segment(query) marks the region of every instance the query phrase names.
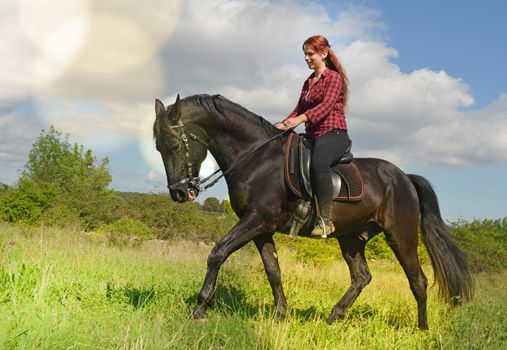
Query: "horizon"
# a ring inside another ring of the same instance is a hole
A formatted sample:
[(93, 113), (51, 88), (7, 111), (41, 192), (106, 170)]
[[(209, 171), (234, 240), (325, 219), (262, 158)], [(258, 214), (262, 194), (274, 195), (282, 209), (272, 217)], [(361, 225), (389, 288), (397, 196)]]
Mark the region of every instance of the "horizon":
[[(311, 34), (325, 35), (346, 69), (351, 84), (347, 118), (355, 157), (377, 157), (390, 161), (407, 173), (416, 173), (430, 180), (438, 196), (443, 217), (448, 221), (505, 218), (507, 214), (507, 99), (506, 67), (507, 2), (499, 0), (491, 1), (486, 5), (454, 0), (443, 3), (433, 0), (422, 3), (406, 3), (400, 0), (322, 1), (204, 0), (180, 1), (147, 0), (141, 4), (119, 1), (77, 0), (70, 3), (63, 0), (17, 0), (0, 5), (0, 33), (4, 41), (0, 51), (0, 67), (3, 77), (0, 87), (0, 181), (9, 186), (16, 182), (25, 164), (30, 147), (42, 130), (52, 125), (61, 132), (70, 134), (70, 140), (92, 150), (97, 159), (108, 157), (113, 181), (109, 188), (126, 192), (165, 193), (165, 174), (151, 135), (152, 124), (155, 118), (154, 102), (157, 97), (166, 105), (172, 104), (178, 92), (183, 97), (201, 93), (220, 94), (274, 123), (287, 116), (294, 107), (303, 81), (310, 73), (303, 60), (301, 44)], [(198, 197), (201, 203), (206, 197), (227, 198), (226, 183), (222, 181)], [(203, 168), (203, 177), (218, 167), (210, 156)]]

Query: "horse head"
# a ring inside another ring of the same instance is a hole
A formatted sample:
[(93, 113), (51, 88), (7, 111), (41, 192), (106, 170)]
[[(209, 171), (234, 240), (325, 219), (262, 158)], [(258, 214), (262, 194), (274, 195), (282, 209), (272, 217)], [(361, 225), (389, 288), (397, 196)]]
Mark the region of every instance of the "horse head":
[(166, 109), (161, 101), (157, 99), (155, 103), (156, 118), (154, 126), (154, 135), (157, 149), (161, 155), (166, 173), (168, 185), (171, 197), (174, 201), (183, 202), (195, 199), (199, 193), (198, 176), (201, 165), (207, 155), (207, 150), (206, 143), (193, 132), (189, 129), (190, 123), (184, 124), (185, 115), (190, 112), (181, 101), (178, 95), (175, 103)]

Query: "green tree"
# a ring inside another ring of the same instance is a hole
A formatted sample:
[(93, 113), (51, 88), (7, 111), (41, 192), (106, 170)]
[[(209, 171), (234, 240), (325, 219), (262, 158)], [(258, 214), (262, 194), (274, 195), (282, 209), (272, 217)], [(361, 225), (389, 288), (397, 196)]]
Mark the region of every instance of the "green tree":
[(50, 224), (66, 225), (65, 221), (77, 222), (85, 229), (93, 229), (105, 223), (109, 223), (117, 219), (121, 208), (121, 201), (118, 195), (107, 188), (111, 180), (106, 157), (98, 163), (90, 150), (85, 150), (83, 146), (76, 143), (72, 145), (69, 141), (69, 135), (64, 135), (51, 126), (48, 132), (42, 131), (32, 146), (23, 172), (16, 186), (7, 190), (0, 198), (0, 219), (14, 222), (21, 221), (33, 224), (39, 222)]
[(203, 211), (220, 212), (224, 212), (225, 208), (221, 205), (220, 201), (215, 197), (210, 197), (206, 198), (202, 206)]
[(52, 126), (51, 126), (48, 132), (42, 131), (30, 150), (25, 168), (22, 174), (22, 178), (27, 178), (41, 185), (48, 184), (54, 184), (65, 192), (70, 192), (76, 187), (80, 187), (90, 191), (98, 191), (106, 189), (111, 180), (108, 168), (109, 161), (106, 157), (97, 165), (91, 150), (84, 150), (84, 147), (77, 144), (71, 145), (68, 133), (64, 136)]

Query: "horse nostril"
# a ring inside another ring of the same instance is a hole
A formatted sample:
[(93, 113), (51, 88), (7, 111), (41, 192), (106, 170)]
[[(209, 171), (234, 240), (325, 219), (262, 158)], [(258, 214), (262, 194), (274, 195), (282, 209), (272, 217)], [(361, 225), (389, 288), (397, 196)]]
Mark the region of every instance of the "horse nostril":
[(172, 190), (171, 188), (170, 193), (171, 197), (173, 201), (182, 202), (183, 202), (187, 200), (187, 192), (181, 189)]
[(178, 199), (181, 203), (182, 202), (187, 200), (187, 192), (182, 190), (177, 190), (177, 193)]

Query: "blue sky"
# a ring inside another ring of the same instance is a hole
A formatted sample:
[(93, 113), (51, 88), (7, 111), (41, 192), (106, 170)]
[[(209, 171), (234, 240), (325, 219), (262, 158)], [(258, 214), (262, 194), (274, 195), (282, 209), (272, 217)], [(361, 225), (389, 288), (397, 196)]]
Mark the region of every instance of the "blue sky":
[[(163, 192), (166, 186), (160, 159), (153, 146), (150, 131), (154, 116), (154, 98), (161, 98), (166, 104), (173, 103), (176, 94), (219, 93), (274, 122), (278, 121), (292, 110), (304, 78), (309, 74), (301, 53), (301, 43), (307, 37), (317, 33), (327, 36), (349, 74), (351, 95), (347, 116), (355, 155), (359, 157), (379, 157), (391, 161), (407, 172), (423, 175), (433, 183), (440, 200), (443, 215), (447, 220), (507, 217), (507, 63), (507, 1), (436, 1), (414, 2), (389, 0), (375, 1), (157, 0), (134, 1), (64, 0), (18, 0), (0, 4), (0, 74), (0, 182), (15, 183), (31, 145), (40, 131), (52, 124), (59, 130), (70, 133), (71, 139), (92, 149), (98, 158), (109, 157), (114, 188), (127, 191)], [(226, 184), (222, 181), (199, 197), (226, 197)], [(209, 159), (205, 167), (208, 172), (215, 166)]]

